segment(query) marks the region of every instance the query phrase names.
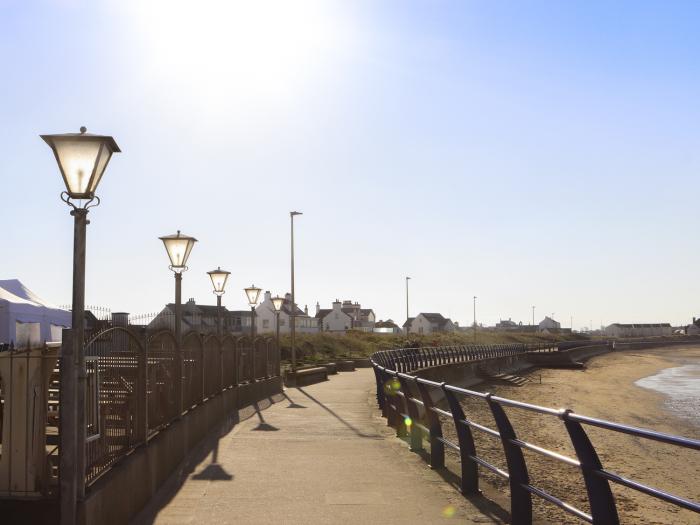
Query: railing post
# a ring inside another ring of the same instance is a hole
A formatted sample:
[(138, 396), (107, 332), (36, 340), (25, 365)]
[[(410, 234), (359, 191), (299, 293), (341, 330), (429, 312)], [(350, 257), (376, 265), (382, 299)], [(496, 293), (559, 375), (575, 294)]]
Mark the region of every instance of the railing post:
[(137, 442), (146, 442), (148, 429), (148, 410), (147, 387), (148, 370), (147, 353), (147, 346), (145, 341), (136, 340), (137, 352), (137, 383), (136, 387), (137, 403), (137, 407), (136, 438)]
[(439, 416), (432, 410), (435, 406), (427, 386), (417, 380), (417, 386), (424, 404), (426, 421), (428, 423), (430, 447), (430, 466), (434, 469), (444, 468), (444, 444), (438, 439), (443, 437)]
[(422, 431), (417, 424), (420, 420), (420, 414), (417, 406), (408, 398), (412, 397), (412, 389), (408, 387), (410, 383), (415, 385), (416, 379), (414, 376), (398, 376), (404, 396), (405, 407), (409, 417), (411, 418), (412, 422), (409, 429), (410, 433), (410, 450), (415, 451), (422, 450)]
[(567, 409), (561, 411), (561, 416), (581, 466), (581, 470), (587, 490), (589, 502), (594, 524), (619, 525), (619, 519), (614, 498), (607, 480), (595, 475), (593, 471), (602, 469), (602, 465), (592, 444), (581, 424), (575, 421), (571, 421), (568, 416), (571, 410)]
[(475, 446), (470, 427), (462, 422), (466, 418), (460, 403), (455, 394), (446, 388), (446, 384), (442, 383), (441, 387), (450, 409), (458, 439), (460, 450), (461, 476), (461, 490), (462, 494), (479, 494), (478, 464), (471, 459), (476, 456)]
[(373, 367), (376, 383), (376, 396), (378, 405), (381, 410), (383, 417), (386, 417), (385, 403), (385, 395), (381, 376), (378, 368), (375, 364)]
[(516, 440), (516, 434), (504, 410), (499, 404), (491, 399), (492, 394), (488, 393), (485, 398), (490, 408), (499, 431), (509, 473), (511, 508), (511, 516), (513, 525), (530, 525), (532, 521), (532, 505), (531, 494), (523, 487), (529, 484), (529, 477), (526, 463), (521, 448), (510, 441)]

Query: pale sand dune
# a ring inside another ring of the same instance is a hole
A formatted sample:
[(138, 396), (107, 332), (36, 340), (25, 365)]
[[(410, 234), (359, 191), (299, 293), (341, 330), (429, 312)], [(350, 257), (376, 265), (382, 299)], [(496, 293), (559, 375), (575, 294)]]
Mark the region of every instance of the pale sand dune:
[[(700, 348), (671, 348), (625, 351), (600, 356), (588, 362), (586, 371), (536, 369), (528, 375), (532, 382), (523, 387), (482, 384), (476, 390), (490, 391), (500, 396), (549, 407), (570, 408), (582, 414), (697, 439), (700, 435), (699, 428), (686, 420), (676, 417), (664, 408), (665, 395), (633, 385), (635, 381), (669, 367), (700, 361)], [(700, 452), (683, 449), (586, 426), (605, 468), (622, 475), (695, 501), (700, 501)], [(700, 516), (613, 484), (622, 523), (658, 524), (675, 523), (684, 524), (700, 524)], [(525, 453), (532, 483), (588, 512), (585, 488), (578, 470), (530, 453)], [(541, 416), (521, 410), (507, 409), (519, 438), (574, 457), (573, 450), (560, 420), (550, 416)], [(477, 454), (505, 468), (500, 442), (476, 431)], [(559, 523), (580, 523), (580, 521), (535, 498), (535, 516), (540, 522)], [(494, 424), (484, 401), (466, 400), (464, 404), (468, 416), (493, 428)], [(498, 500), (508, 493), (507, 484), (487, 473), (483, 478), (493, 482), (483, 487), (487, 497), (490, 491)], [(444, 425), (446, 434), (454, 439), (454, 432), (450, 425)]]

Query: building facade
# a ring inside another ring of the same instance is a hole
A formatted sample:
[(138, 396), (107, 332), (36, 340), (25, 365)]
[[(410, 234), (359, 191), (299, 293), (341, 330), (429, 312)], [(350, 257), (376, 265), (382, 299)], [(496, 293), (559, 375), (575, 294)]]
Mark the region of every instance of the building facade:
[(376, 317), (372, 309), (363, 309), (359, 303), (345, 300), (341, 303), (337, 298), (332, 304), (332, 309), (321, 309), (318, 302), (316, 306), (316, 318), (320, 331), (343, 332), (350, 330), (358, 330), (368, 332), (373, 332)]
[[(256, 315), (256, 329), (258, 333), (274, 333), (276, 330), (276, 317), (270, 291), (266, 291), (262, 302), (257, 306), (255, 311)], [(295, 331), (298, 333), (313, 333), (318, 332), (318, 328), (316, 320), (308, 315), (308, 309), (301, 310), (298, 306), (294, 305), (295, 325)], [(291, 294), (287, 293), (279, 314), (279, 326), (281, 334), (291, 333), (292, 304), (291, 299)]]
[(621, 323), (614, 323), (604, 328), (605, 335), (612, 337), (637, 337), (660, 336), (668, 336), (673, 334), (673, 329), (670, 323), (625, 324)]
[(408, 330), (409, 333), (424, 334), (429, 334), (435, 332), (455, 332), (457, 328), (455, 324), (449, 319), (438, 313), (420, 313), (414, 318), (410, 322)]

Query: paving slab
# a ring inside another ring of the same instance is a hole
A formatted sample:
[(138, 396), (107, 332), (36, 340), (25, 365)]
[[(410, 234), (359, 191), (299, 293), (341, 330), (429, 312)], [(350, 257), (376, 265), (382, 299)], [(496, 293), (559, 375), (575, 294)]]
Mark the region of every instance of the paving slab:
[(502, 523), (497, 514), (466, 499), (416, 454), (409, 452), (406, 443), (395, 437), (392, 429), (387, 428), (376, 407), (374, 396), (374, 374), (370, 368), (334, 375), (330, 381), (310, 386), (285, 389), (285, 395), (223, 435), (215, 435), (210, 438), (206, 455), (200, 454), (192, 464), (175, 475), (134, 523), (138, 525), (153, 523), (160, 525), (189, 524), (332, 524), (355, 523), (391, 525), (421, 523)]

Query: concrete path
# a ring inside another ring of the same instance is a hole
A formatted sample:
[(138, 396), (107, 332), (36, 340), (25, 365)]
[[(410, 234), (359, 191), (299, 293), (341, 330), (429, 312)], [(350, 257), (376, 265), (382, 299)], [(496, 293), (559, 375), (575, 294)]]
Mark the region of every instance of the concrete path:
[(374, 401), (374, 376), (370, 368), (332, 376), (330, 381), (306, 387), (286, 389), (285, 395), (265, 410), (256, 413), (222, 436), (213, 436), (205, 452), (166, 484), (159, 495), (137, 520), (137, 524), (258, 524), (273, 523), (296, 524), (333, 524), (354, 523), (369, 524), (484, 523), (501, 522), (476, 498), (480, 509), (460, 495), (457, 490), (398, 439), (381, 418)]

